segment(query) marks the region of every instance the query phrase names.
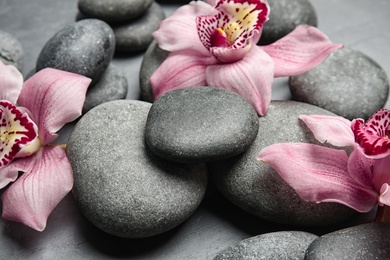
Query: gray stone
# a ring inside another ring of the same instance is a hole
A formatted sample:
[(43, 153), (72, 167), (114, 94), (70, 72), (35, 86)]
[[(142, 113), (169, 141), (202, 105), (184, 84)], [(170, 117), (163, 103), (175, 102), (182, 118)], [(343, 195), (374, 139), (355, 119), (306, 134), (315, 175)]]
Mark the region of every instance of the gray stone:
[(385, 71), (373, 60), (361, 52), (348, 48), (344, 48), (336, 51), (329, 56), (323, 63), (303, 74), (289, 78), (289, 83), (290, 89), (294, 100), (304, 102), (318, 106), (333, 112), (348, 119), (361, 118), (367, 119), (379, 109), (384, 107), (388, 98), (389, 90), (389, 81)]
[(83, 114), (85, 113), (94, 107), (105, 102), (121, 99), (125, 99), (127, 94), (128, 88), (128, 84), (127, 79), (122, 71), (113, 65), (111, 63), (104, 73), (102, 77), (96, 84), (89, 87), (86, 95), (86, 99), (83, 108)]
[(135, 238), (152, 236), (170, 230), (184, 221), (193, 213), (200, 203), (204, 195), (207, 183), (207, 175), (205, 165), (178, 164), (162, 160), (149, 151), (145, 143), (144, 135), (146, 120), (151, 104), (145, 102), (133, 100), (117, 100), (104, 103), (92, 109), (81, 118), (76, 125), (69, 139), (67, 147), (67, 154), (73, 169), (75, 182), (73, 193), (77, 204), (85, 217), (100, 229), (110, 234), (122, 237)]
[(145, 101), (152, 102), (154, 101), (152, 88), (149, 80), (151, 76), (154, 72), (161, 64), (166, 58), (169, 54), (169, 52), (164, 50), (159, 47), (156, 41), (152, 41), (144, 55), (141, 65), (139, 77), (141, 99)]
[(110, 26), (101, 20), (95, 19), (88, 19), (76, 22), (70, 24), (59, 31), (47, 42), (41, 51), (37, 60), (36, 69), (38, 71), (44, 68), (49, 67), (80, 74), (91, 78), (93, 83), (97, 82), (107, 68), (113, 56), (115, 49), (115, 36)]
[(0, 30), (0, 59), (4, 64), (8, 65), (12, 65), (16, 67), (19, 71), (22, 71), (23, 67), (23, 49), (21, 44), (17, 38), (16, 38), (11, 34), (7, 32), (3, 31)]
[(242, 209), (256, 216), (273, 222), (297, 226), (325, 226), (343, 222), (355, 215), (355, 211), (343, 205), (334, 203), (313, 203), (303, 201), (287, 183), (283, 181), (277, 172), (267, 164), (257, 161), (258, 155), (262, 149), (271, 144), (285, 142), (301, 142), (318, 144), (310, 130), (303, 123), (299, 121), (298, 116), (302, 114), (324, 114), (331, 115), (332, 113), (317, 107), (308, 104), (291, 101), (272, 101), (266, 116), (259, 118), (259, 130), (255, 141), (245, 153), (229, 159), (207, 164), (211, 175), (217, 187), (225, 197)]
[(264, 24), (262, 34), (260, 39), (259, 44), (264, 45), (272, 43), (288, 34), (289, 33), (294, 30), (297, 25), (304, 24), (308, 24), (313, 26), (317, 26), (317, 16), (314, 8), (309, 0), (268, 0), (270, 7), (270, 11), (269, 20)]
[(142, 51), (148, 48), (148, 47), (153, 40), (152, 32), (156, 31), (161, 21), (165, 18), (165, 14), (161, 6), (157, 3), (153, 3), (151, 7), (146, 11), (146, 13), (137, 19), (126, 24), (116, 25), (112, 26), (116, 39), (116, 51), (130, 52), (135, 51)]
[(253, 107), (240, 96), (233, 92), (218, 88), (210, 87), (192, 87), (170, 91), (164, 94), (154, 102), (148, 116), (145, 137), (150, 149), (160, 157), (179, 162), (203, 162), (213, 160), (225, 159), (243, 152), (250, 146), (256, 137), (258, 129), (258, 119), (257, 114)]
[(78, 0), (78, 9), (83, 13), (90, 17), (96, 18), (108, 22), (119, 22), (134, 19), (144, 14), (152, 4), (155, 1), (151, 0)]
[(320, 237), (313, 242), (308, 248), (306, 254), (305, 259), (310, 260), (320, 259), (323, 260), (332, 260), (336, 259), (340, 260), (361, 259), (390, 259), (390, 222), (373, 222), (344, 229), (333, 232)]
[(229, 260), (227, 259), (236, 260), (255, 260), (259, 259), (268, 260), (278, 260), (282, 259), (289, 260), (304, 260), (305, 252), (308, 247), (318, 236), (310, 233), (299, 231), (281, 231), (279, 232), (268, 233), (246, 239), (224, 250), (215, 257), (214, 260)]

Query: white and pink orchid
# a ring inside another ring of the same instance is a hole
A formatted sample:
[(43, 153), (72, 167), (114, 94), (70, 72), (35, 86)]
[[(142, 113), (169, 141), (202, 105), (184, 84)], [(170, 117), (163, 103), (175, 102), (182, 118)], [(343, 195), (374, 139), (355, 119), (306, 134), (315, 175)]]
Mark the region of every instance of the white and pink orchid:
[(348, 156), (345, 150), (304, 143), (277, 143), (263, 149), (260, 153), (258, 159), (272, 166), (279, 174), (297, 193), (304, 200), (314, 202), (335, 202), (343, 204), (352, 208), (359, 212), (367, 212), (371, 210), (377, 205), (390, 205), (390, 155), (389, 136), (390, 132), (390, 111), (383, 109), (378, 111), (366, 122), (362, 119), (357, 119), (350, 121), (341, 117), (316, 115), (310, 116), (305, 115), (299, 117), (313, 133), (318, 141), (340, 147), (353, 146), (353, 152)]
[(236, 92), (245, 98), (255, 108), (259, 115), (265, 115), (271, 100), (273, 77), (282, 77), (295, 75), (303, 73), (319, 64), (332, 52), (343, 45), (338, 44), (332, 44), (326, 36), (316, 28), (306, 25), (300, 25), (292, 32), (283, 38), (270, 45), (260, 46), (256, 45), (260, 37), (263, 24), (267, 21), (270, 10), (266, 0), (209, 0), (205, 2), (194, 1), (178, 9), (173, 15), (161, 22), (157, 31), (153, 34), (160, 48), (167, 50), (171, 53), (150, 78), (154, 99), (167, 92), (176, 89), (194, 86), (212, 86), (219, 87)]
[(50, 145), (57, 137), (56, 132), (65, 124), (74, 120), (81, 115), (81, 110), (84, 104), (86, 92), (91, 80), (83, 76), (71, 73), (48, 68), (40, 71), (23, 83), (23, 75), (14, 67), (0, 62), (0, 151), (0, 189), (7, 187), (2, 196), (2, 215), (4, 219), (20, 222), (36, 230), (41, 231), (45, 229), (48, 216), (57, 205), (73, 187), (73, 173), (64, 149), (59, 146)]

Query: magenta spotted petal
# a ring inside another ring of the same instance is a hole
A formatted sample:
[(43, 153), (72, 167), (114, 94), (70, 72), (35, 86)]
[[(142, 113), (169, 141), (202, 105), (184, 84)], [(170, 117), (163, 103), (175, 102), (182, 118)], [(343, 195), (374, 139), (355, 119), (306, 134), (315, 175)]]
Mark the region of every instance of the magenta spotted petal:
[(355, 140), (359, 145), (365, 155), (372, 158), (382, 158), (390, 155), (390, 110), (382, 109), (378, 111), (365, 123), (363, 119), (357, 119), (353, 120), (352, 125), (352, 130), (355, 136)]

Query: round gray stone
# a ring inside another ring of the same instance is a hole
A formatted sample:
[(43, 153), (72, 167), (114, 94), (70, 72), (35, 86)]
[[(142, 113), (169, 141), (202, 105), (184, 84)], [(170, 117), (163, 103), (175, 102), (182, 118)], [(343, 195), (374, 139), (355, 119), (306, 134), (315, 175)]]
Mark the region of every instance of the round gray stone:
[(8, 65), (12, 65), (16, 67), (19, 71), (22, 71), (23, 67), (23, 49), (21, 44), (17, 38), (16, 38), (11, 34), (7, 32), (3, 31), (0, 30), (0, 59), (4, 64)]
[(121, 99), (125, 99), (128, 91), (128, 84), (127, 79), (122, 71), (115, 66), (110, 64), (104, 73), (101, 79), (95, 84), (89, 87), (86, 95), (86, 99), (82, 110), (84, 115), (88, 111), (94, 107), (98, 105), (109, 101)]
[(101, 20), (95, 19), (88, 19), (75, 22), (70, 24), (59, 31), (45, 44), (38, 57), (36, 67), (36, 71), (49, 67), (71, 72), (83, 75), (92, 79), (93, 84), (97, 82), (107, 68), (113, 56), (115, 49), (115, 36), (110, 26)]
[(260, 259), (269, 260), (278, 260), (282, 259), (295, 260), (299, 260), (304, 259), (305, 253), (308, 247), (318, 236), (310, 233), (299, 231), (281, 231), (279, 232), (268, 233), (246, 239), (224, 250), (215, 257), (214, 260), (256, 260)]
[(159, 47), (156, 41), (152, 41), (145, 53), (142, 61), (139, 75), (140, 91), (140, 95), (142, 100), (150, 102), (154, 101), (152, 88), (150, 82), (150, 77), (166, 58), (169, 54), (169, 52), (164, 50)]
[(296, 76), (290, 77), (289, 82), (290, 91), (294, 100), (304, 102), (318, 106), (351, 120), (355, 118), (362, 118), (367, 119), (379, 109), (384, 107), (388, 98), (389, 90), (389, 81), (385, 71), (373, 60), (361, 52), (349, 48), (337, 49), (323, 63), (303, 74)]
[(305, 259), (310, 260), (332, 260), (336, 259), (340, 260), (361, 259), (390, 259), (390, 222), (374, 222), (344, 229), (333, 232), (320, 237), (313, 242), (308, 248), (306, 254)]
[(162, 160), (149, 151), (146, 145), (144, 136), (146, 120), (151, 104), (146, 102), (131, 100), (117, 100), (104, 103), (92, 109), (82, 117), (76, 125), (69, 139), (67, 147), (67, 154), (74, 172), (74, 186), (73, 193), (78, 206), (87, 219), (99, 228), (110, 234), (122, 237), (135, 238), (153, 236), (172, 229), (184, 221), (193, 213), (200, 203), (204, 195), (207, 184), (207, 177), (205, 165), (178, 164)]
[(155, 1), (151, 0), (78, 0), (78, 8), (81, 12), (90, 17), (100, 19), (107, 22), (118, 22), (130, 20), (134, 19), (144, 14), (152, 4)]
[(253, 107), (240, 96), (234, 92), (212, 87), (192, 87), (170, 91), (166, 93), (154, 102), (149, 113), (146, 125), (146, 141), (151, 150), (160, 157), (179, 162), (203, 162), (213, 160), (225, 159), (243, 152), (250, 146), (256, 137), (258, 129), (258, 120), (257, 114)]
[(146, 13), (137, 19), (126, 24), (116, 25), (112, 26), (116, 39), (116, 51), (129, 52), (138, 51), (142, 51), (148, 48), (148, 47), (153, 40), (152, 32), (156, 31), (161, 21), (165, 18), (165, 14), (161, 6), (157, 3), (153, 3)]
[(302, 24), (306, 24), (314, 26), (317, 26), (317, 16), (314, 8), (309, 0), (268, 0), (270, 11), (269, 20), (264, 24), (261, 37), (259, 43), (261, 45), (266, 45), (274, 42), (279, 39), (283, 37), (295, 29), (298, 25)]
[(258, 155), (262, 149), (274, 143), (293, 142), (301, 142), (318, 144), (310, 130), (303, 123), (299, 121), (298, 116), (304, 114), (318, 114), (333, 115), (330, 112), (308, 104), (291, 101), (272, 101), (266, 116), (259, 118), (259, 130), (255, 141), (245, 153), (229, 159), (208, 163), (209, 170), (214, 182), (223, 195), (237, 206), (254, 215), (273, 222), (297, 226), (325, 226), (343, 222), (356, 214), (356, 211), (338, 203), (313, 203), (303, 201), (295, 192), (279, 175), (272, 167), (257, 160)]

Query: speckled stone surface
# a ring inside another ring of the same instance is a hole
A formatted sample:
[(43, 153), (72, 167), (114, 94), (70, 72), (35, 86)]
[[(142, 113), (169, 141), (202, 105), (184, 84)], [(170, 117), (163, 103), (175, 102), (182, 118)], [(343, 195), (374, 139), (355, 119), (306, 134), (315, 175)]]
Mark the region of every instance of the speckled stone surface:
[(296, 76), (290, 77), (289, 82), (290, 90), (294, 100), (309, 103), (326, 109), (349, 119), (360, 118), (367, 119), (379, 109), (384, 107), (388, 98), (389, 92), (389, 81), (385, 71), (373, 60), (364, 53), (345, 47), (342, 49), (337, 50), (332, 54), (321, 64), (306, 73)]
[(259, 128), (257, 114), (253, 107), (240, 96), (236, 93), (218, 88), (210, 87), (191, 87), (171, 91), (164, 94), (153, 103), (148, 116), (145, 135), (146, 141), (151, 150), (160, 157), (179, 162), (203, 162), (228, 158), (243, 152), (248, 149), (256, 137)]
[(128, 83), (123, 71), (118, 68), (112, 64), (110, 64), (99, 81), (95, 84), (89, 87), (86, 95), (86, 99), (82, 110), (84, 114), (91, 109), (96, 106), (105, 102), (121, 99), (125, 99), (127, 94), (128, 88)]
[(12, 65), (16, 67), (19, 71), (22, 71), (23, 67), (23, 49), (21, 44), (20, 41), (11, 34), (7, 32), (0, 30), (0, 59), (4, 64), (8, 65)]
[(75, 183), (73, 192), (76, 202), (84, 216), (103, 231), (116, 236), (132, 238), (137, 238), (153, 236), (172, 229), (184, 221), (193, 213), (200, 203), (204, 195), (207, 183), (206, 167), (202, 164), (195, 165), (171, 163), (158, 158), (148, 150), (144, 140), (144, 135), (146, 120), (151, 104), (142, 101), (126, 100), (118, 100), (105, 103), (94, 108), (84, 115), (76, 125), (69, 139), (67, 153), (74, 172)]
[(38, 57), (36, 65), (36, 70), (38, 71), (44, 68), (49, 67), (80, 74), (91, 78), (93, 83), (97, 82), (107, 68), (113, 56), (115, 49), (115, 36), (110, 26), (106, 23), (97, 19), (88, 19), (76, 22), (68, 25), (54, 35), (43, 47)]
[(259, 118), (259, 131), (255, 141), (246, 152), (230, 159), (209, 163), (209, 170), (215, 184), (225, 197), (242, 209), (264, 219), (278, 223), (297, 226), (322, 226), (340, 223), (355, 215), (356, 212), (340, 204), (332, 203), (311, 203), (303, 201), (288, 184), (284, 182), (275, 170), (267, 164), (257, 161), (257, 156), (263, 148), (274, 143), (287, 142), (295, 142), (318, 143), (308, 128), (297, 117), (302, 114), (325, 114), (330, 115), (331, 113), (320, 108), (308, 104), (291, 101), (272, 101), (266, 116)]
[(268, 0), (271, 12), (270, 10), (269, 20), (264, 24), (262, 34), (259, 43), (260, 45), (264, 45), (269, 44), (283, 37), (292, 31), (297, 25), (304, 24), (308, 24), (313, 26), (317, 26), (317, 17), (316, 12), (309, 0)]
[(311, 244), (307, 250), (305, 259), (310, 260), (332, 260), (336, 259), (340, 260), (361, 259), (390, 259), (390, 222), (383, 223), (375, 222), (373, 223), (365, 224), (352, 227), (330, 233), (320, 237)]
[(90, 17), (96, 18), (108, 22), (119, 22), (134, 19), (144, 14), (152, 4), (155, 1), (151, 0), (78, 0), (78, 7), (80, 11)]
[(310, 233), (299, 231), (281, 231), (277, 232), (268, 233), (246, 239), (224, 250), (213, 259), (216, 260), (261, 260), (259, 259), (268, 260), (278, 260), (282, 259), (289, 260), (300, 260), (304, 259), (305, 253), (308, 247), (318, 236)]

